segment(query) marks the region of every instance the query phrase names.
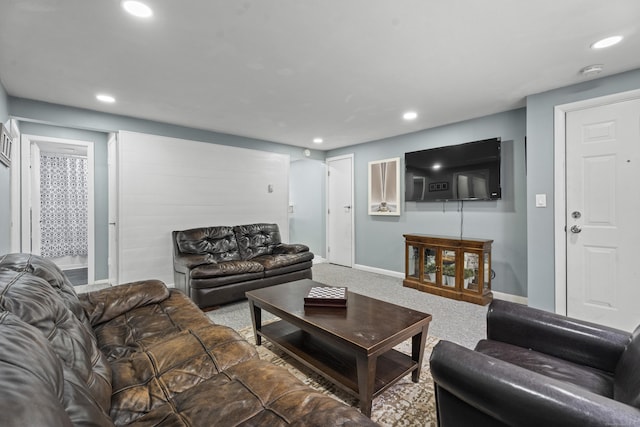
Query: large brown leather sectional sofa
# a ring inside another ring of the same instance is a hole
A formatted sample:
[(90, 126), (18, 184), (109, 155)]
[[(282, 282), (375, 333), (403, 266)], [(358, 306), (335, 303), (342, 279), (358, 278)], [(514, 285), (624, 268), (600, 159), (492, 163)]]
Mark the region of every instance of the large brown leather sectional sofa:
[(26, 254), (11, 254), (0, 257), (0, 425), (7, 427), (20, 426), (226, 426), (358, 426), (377, 425), (357, 411), (302, 384), (285, 369), (259, 359), (254, 347), (229, 327), (214, 324), (180, 291), (168, 288), (158, 280), (141, 281), (78, 295), (62, 272), (49, 260)]
[(312, 278), (311, 266), (314, 255), (307, 246), (300, 244), (282, 244), (278, 224), (257, 223), (248, 225), (203, 227), (173, 232), (173, 255), (175, 287), (181, 290), (187, 295), (201, 308), (219, 305), (245, 298), (246, 291), (296, 280)]

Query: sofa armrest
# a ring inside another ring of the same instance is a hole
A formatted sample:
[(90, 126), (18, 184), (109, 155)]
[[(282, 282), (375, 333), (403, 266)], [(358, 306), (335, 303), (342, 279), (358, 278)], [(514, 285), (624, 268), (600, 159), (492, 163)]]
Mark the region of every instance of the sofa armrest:
[[(460, 408), (462, 403), (467, 410), (457, 410), (452, 413), (439, 413), (440, 427), (474, 425), (474, 420), (468, 419), (469, 414), (477, 413), (478, 419), (493, 418), (507, 425), (528, 426), (558, 425), (569, 426), (589, 426), (604, 425), (631, 426), (640, 425), (640, 409), (596, 394), (571, 384), (542, 375), (446, 341), (441, 341), (435, 346), (430, 358), (430, 366), (436, 389), (442, 388), (461, 402), (455, 404), (438, 402), (438, 412), (445, 412), (449, 408)], [(464, 412), (467, 419), (459, 419)]]
[(309, 252), (309, 247), (305, 245), (301, 244), (279, 244), (273, 249), (273, 254), (292, 254), (304, 252)]
[(184, 254), (174, 255), (174, 269), (182, 273), (188, 273), (189, 270), (200, 265), (216, 263), (211, 257), (211, 255), (207, 253), (208, 254)]
[(614, 372), (619, 359), (626, 346), (630, 342), (631, 334), (627, 332), (588, 322), (577, 320), (560, 315), (505, 301), (494, 300), (489, 308), (487, 315), (487, 339), (504, 342), (533, 350), (580, 364), (597, 368), (609, 372)]
[(78, 297), (93, 327), (113, 319), (118, 316), (136, 308), (163, 301), (168, 298), (170, 294), (168, 289), (162, 281), (156, 280), (145, 280), (111, 287), (87, 293), (79, 294)]

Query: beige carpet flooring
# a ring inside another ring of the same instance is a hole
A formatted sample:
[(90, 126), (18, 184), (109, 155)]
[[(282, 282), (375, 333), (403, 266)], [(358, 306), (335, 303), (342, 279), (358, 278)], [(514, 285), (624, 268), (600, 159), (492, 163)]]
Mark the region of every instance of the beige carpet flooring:
[[(438, 338), (427, 336), (423, 365), (418, 383), (413, 383), (409, 374), (386, 390), (373, 400), (372, 413), (371, 419), (383, 426), (424, 426), (429, 427), (437, 425), (433, 384), (429, 368), (429, 358), (434, 345), (438, 342)], [(349, 405), (357, 407), (358, 403), (357, 399), (306, 367), (273, 345), (268, 340), (262, 339), (263, 344), (256, 347), (261, 359), (265, 360), (286, 368), (302, 382)], [(239, 333), (251, 343), (255, 344), (252, 326), (239, 329)], [(410, 354), (410, 339), (395, 348), (399, 351)]]

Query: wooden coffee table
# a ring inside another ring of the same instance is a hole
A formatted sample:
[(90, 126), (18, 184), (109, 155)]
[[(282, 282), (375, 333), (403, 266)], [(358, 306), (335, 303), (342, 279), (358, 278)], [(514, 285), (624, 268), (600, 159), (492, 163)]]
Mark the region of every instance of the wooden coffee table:
[[(304, 308), (304, 299), (312, 286), (328, 286), (308, 279), (283, 284), (246, 292), (251, 311), (256, 343), (260, 346), (262, 337), (267, 339), (303, 364), (315, 371), (343, 389), (359, 398), (361, 412), (370, 418), (373, 399), (405, 375), (412, 373), (412, 382), (418, 382), (423, 359), (425, 342), (431, 315), (354, 293), (348, 291), (348, 308), (319, 307)], [(396, 351), (393, 347), (410, 338), (412, 342), (412, 356)], [(272, 323), (262, 324), (262, 310), (272, 313), (281, 319)]]

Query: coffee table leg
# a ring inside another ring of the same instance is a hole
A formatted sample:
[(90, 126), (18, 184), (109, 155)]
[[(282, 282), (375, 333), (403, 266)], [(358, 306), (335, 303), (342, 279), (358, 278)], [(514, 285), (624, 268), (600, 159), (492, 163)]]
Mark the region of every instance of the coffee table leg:
[(372, 397), (374, 390), (375, 379), (376, 371), (377, 357), (368, 357), (365, 355), (357, 355), (357, 370), (360, 407), (361, 411), (365, 416), (370, 417), (372, 408)]
[(253, 327), (254, 333), (254, 337), (256, 345), (261, 345), (261, 337), (258, 333), (261, 329), (261, 308), (255, 305), (253, 301), (249, 299), (249, 305), (252, 318)]
[(422, 367), (425, 344), (428, 331), (428, 325), (423, 327), (421, 332), (417, 334), (412, 337), (412, 360), (417, 363), (417, 369), (412, 372), (412, 382), (418, 382)]

